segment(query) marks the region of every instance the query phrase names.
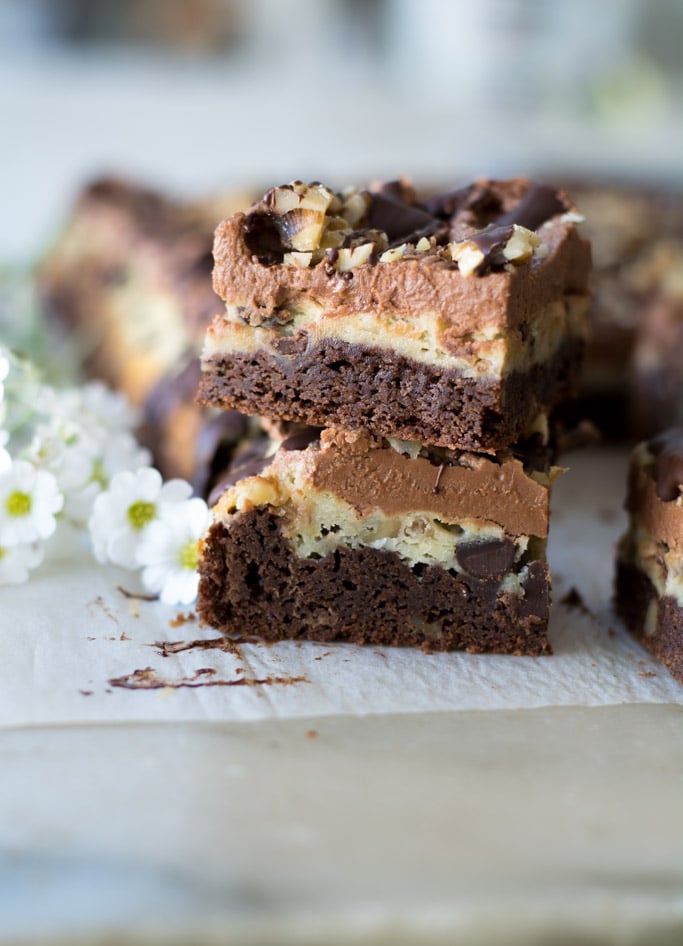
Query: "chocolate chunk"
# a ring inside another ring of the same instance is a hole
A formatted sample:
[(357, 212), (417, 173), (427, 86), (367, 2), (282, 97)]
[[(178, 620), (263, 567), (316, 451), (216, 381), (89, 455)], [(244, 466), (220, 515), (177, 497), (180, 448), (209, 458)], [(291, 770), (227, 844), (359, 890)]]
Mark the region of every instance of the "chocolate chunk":
[(527, 192), (520, 202), (512, 210), (497, 217), (495, 223), (500, 226), (517, 224), (531, 230), (535, 230), (543, 223), (555, 215), (566, 211), (567, 207), (554, 189), (546, 186), (534, 185)]
[(230, 460), (236, 446), (247, 434), (248, 422), (246, 416), (235, 410), (226, 410), (208, 420), (200, 429), (195, 445), (195, 453), (194, 474), (192, 480), (193, 491), (198, 495), (204, 496), (210, 488), (215, 478)]
[(368, 228), (386, 232), (390, 245), (408, 242), (416, 242), (423, 236), (427, 236), (433, 233), (443, 224), (431, 214), (418, 206), (409, 204), (395, 196), (383, 193), (373, 193), (369, 215)]
[(493, 577), (500, 578), (508, 571), (514, 562), (515, 548), (513, 541), (507, 539), (484, 541), (458, 545), (456, 549), (456, 558), (460, 566), (470, 575), (475, 578), (484, 579)]
[(201, 378), (201, 370), (199, 358), (193, 357), (178, 372), (165, 374), (152, 389), (145, 403), (145, 418), (148, 423), (159, 427), (165, 424), (174, 410), (183, 403), (192, 402)]
[(304, 450), (314, 441), (319, 438), (322, 428), (311, 426), (306, 426), (288, 436), (280, 445), (280, 449), (292, 451)]
[(270, 463), (272, 458), (266, 455), (270, 442), (268, 438), (264, 437), (252, 443), (249, 448), (235, 458), (225, 474), (218, 481), (211, 491), (207, 500), (209, 507), (214, 505), (225, 491), (241, 480), (251, 476), (259, 475)]
[(462, 188), (437, 195), (425, 201), (423, 205), (427, 211), (435, 217), (446, 220), (454, 216), (466, 203), (472, 191), (472, 186), (467, 186)]
[(244, 222), (244, 242), (251, 253), (258, 258), (263, 265), (273, 265), (281, 262), (285, 251), (285, 247), (280, 230), (273, 215), (268, 213), (255, 211), (246, 215)]
[(503, 265), (506, 261), (502, 251), (513, 234), (513, 225), (504, 225), (490, 224), (486, 228), (470, 237), (470, 241), (476, 245), (482, 252), (485, 258), (476, 270), (477, 275), (481, 275), (489, 268), (494, 265)]
[(657, 495), (664, 502), (676, 500), (680, 494), (680, 487), (683, 483), (683, 428), (673, 428), (660, 434), (648, 443), (648, 449), (656, 456), (654, 471)]

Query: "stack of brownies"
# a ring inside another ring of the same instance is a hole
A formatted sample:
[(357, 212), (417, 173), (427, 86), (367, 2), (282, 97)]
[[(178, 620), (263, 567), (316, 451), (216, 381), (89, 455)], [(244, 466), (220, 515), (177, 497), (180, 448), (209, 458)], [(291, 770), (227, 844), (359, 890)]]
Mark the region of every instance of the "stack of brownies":
[(572, 392), (578, 379), (587, 321), (590, 250), (575, 228), (578, 217), (566, 194), (521, 178), (503, 182), (481, 180), (459, 190), (420, 201), (406, 182), (337, 193), (318, 183), (275, 187), (247, 212), (226, 219), (216, 230), (214, 286), (227, 308), (210, 326), (204, 347), (199, 398), (206, 405), (261, 415), (280, 436), (230, 473), (213, 508), (214, 521), (201, 547), (199, 611), (205, 621), (223, 631), (268, 639), (303, 638), (521, 654), (547, 654), (550, 578), (545, 556), (552, 471), (547, 434), (549, 412)]

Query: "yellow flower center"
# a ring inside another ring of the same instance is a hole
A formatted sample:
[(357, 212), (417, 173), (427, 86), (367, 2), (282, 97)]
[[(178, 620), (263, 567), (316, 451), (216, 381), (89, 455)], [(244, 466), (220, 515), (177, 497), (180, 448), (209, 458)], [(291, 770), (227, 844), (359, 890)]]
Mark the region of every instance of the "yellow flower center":
[(98, 459), (94, 461), (90, 481), (97, 483), (103, 490), (107, 488), (108, 484), (108, 480), (101, 460)]
[(193, 540), (189, 540), (181, 549), (178, 556), (179, 562), (182, 568), (194, 571), (197, 569), (199, 556), (198, 547), (198, 543)]
[(4, 547), (0, 546), (0, 561), (4, 558), (6, 554), (6, 550)]
[(155, 518), (156, 514), (156, 507), (154, 503), (142, 501), (138, 501), (129, 506), (127, 514), (130, 523), (133, 529), (137, 531), (141, 530)]
[(23, 517), (30, 513), (32, 506), (32, 499), (29, 494), (16, 490), (8, 496), (5, 503), (5, 507), (9, 515), (15, 517)]

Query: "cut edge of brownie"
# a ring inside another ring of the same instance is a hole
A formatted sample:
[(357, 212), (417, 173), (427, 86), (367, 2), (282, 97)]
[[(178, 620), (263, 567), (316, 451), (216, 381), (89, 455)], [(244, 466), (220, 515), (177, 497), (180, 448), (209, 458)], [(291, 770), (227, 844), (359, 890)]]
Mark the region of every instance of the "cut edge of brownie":
[(582, 337), (567, 340), (549, 361), (535, 364), (526, 372), (513, 371), (500, 382), (487, 382), (463, 376), (454, 369), (444, 369), (419, 363), (394, 353), (327, 339), (293, 358), (277, 357), (264, 350), (247, 354), (215, 355), (204, 363), (197, 401), (203, 404), (308, 424), (353, 429), (369, 428), (376, 434), (430, 445), (493, 452), (523, 437), (540, 412), (549, 412), (559, 401), (575, 393), (584, 346)]
[[(649, 577), (635, 564), (618, 559), (615, 580), (615, 609), (634, 637), (665, 665), (671, 674), (678, 682), (683, 684), (683, 607), (671, 596), (658, 597), (656, 589)], [(653, 634), (646, 634), (646, 620), (652, 601), (657, 601), (655, 630)]]
[(203, 543), (197, 611), (204, 622), (221, 631), (271, 641), (301, 638), (320, 641), (345, 641), (361, 644), (421, 647), (426, 650), (460, 650), (528, 655), (551, 654), (547, 634), (551, 577), (544, 561), (530, 561), (522, 595), (500, 590), (502, 576), (477, 579), (433, 565), (409, 565), (393, 552), (371, 548), (343, 546), (321, 558), (300, 558), (280, 529), (277, 517), (261, 507), (241, 514), (227, 527), (219, 522), (214, 523)]

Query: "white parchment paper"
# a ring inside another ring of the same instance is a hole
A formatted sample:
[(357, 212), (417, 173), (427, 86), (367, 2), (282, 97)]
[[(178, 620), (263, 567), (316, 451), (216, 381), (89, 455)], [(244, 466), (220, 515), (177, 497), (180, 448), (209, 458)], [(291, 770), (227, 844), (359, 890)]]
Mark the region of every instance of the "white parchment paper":
[[(191, 642), (216, 640), (219, 635), (190, 618), (177, 622), (178, 609), (125, 596), (117, 587), (136, 588), (134, 575), (94, 564), (85, 551), (72, 550), (34, 574), (29, 584), (0, 589), (0, 723), (5, 726), (88, 722), (242, 720), (345, 714), (426, 712), (443, 710), (508, 709), (558, 705), (602, 705), (633, 702), (683, 702), (683, 689), (624, 630), (610, 609), (614, 542), (622, 530), (626, 452), (602, 448), (574, 454), (566, 460), (571, 469), (556, 483), (549, 558), (554, 576), (554, 605), (550, 634), (555, 656), (536, 658), (459, 654), (426, 654), (415, 650), (294, 642), (276, 645), (244, 644), (229, 650)], [(577, 588), (585, 607), (561, 602), (571, 587)], [(172, 653), (164, 652), (163, 642), (173, 642)]]

